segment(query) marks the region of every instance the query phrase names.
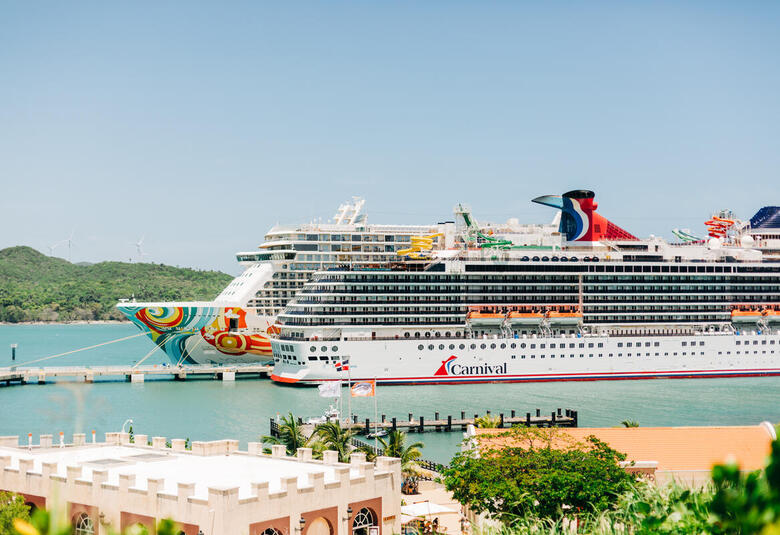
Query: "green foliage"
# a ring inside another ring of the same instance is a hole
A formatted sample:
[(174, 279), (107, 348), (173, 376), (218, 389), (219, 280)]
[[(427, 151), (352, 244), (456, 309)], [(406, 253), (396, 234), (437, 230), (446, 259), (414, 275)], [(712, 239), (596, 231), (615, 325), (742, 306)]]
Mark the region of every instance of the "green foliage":
[(393, 430), (385, 437), (379, 437), (379, 441), (383, 455), (400, 459), (402, 474), (406, 477), (416, 475), (421, 471), (417, 461), (422, 455), (420, 449), (424, 447), (423, 442), (415, 442), (407, 445), (406, 442), (408, 435), (400, 430)]
[[(32, 518), (18, 518), (13, 524), (13, 529), (6, 532), (0, 531), (0, 535), (46, 535), (72, 535), (73, 528), (62, 513), (51, 514), (44, 510), (36, 510)], [(180, 531), (179, 526), (172, 519), (163, 519), (158, 523), (155, 531), (156, 535), (177, 535)], [(124, 530), (123, 535), (149, 535), (149, 530), (141, 524), (135, 524)], [(106, 531), (111, 535), (116, 535), (117, 531), (110, 528)]]
[(90, 265), (73, 264), (63, 259), (46, 256), (29, 247), (19, 246), (0, 250), (0, 322), (96, 320), (122, 320), (126, 318), (114, 307), (119, 299), (135, 296), (140, 301), (176, 301), (213, 299), (230, 281), (231, 277), (224, 273), (180, 268), (149, 263), (102, 262)]
[(585, 443), (576, 443), (556, 429), (544, 429), (516, 427), (492, 437), (500, 437), (501, 446), (495, 447), (485, 443), (455, 455), (448, 469), (444, 470), (444, 483), (456, 499), (478, 513), (485, 512), (507, 524), (532, 513), (543, 519), (559, 518), (566, 509), (603, 511), (617, 502), (618, 497), (629, 489), (634, 480), (619, 464), (625, 457), (594, 437), (589, 437)]
[(266, 435), (261, 438), (262, 442), (269, 444), (281, 444), (286, 446), (287, 455), (295, 455), (298, 448), (307, 447), (309, 440), (304, 436), (302, 426), (294, 415), (290, 412), (287, 416), (283, 416), (278, 426), (279, 436), (277, 437)]
[(349, 456), (353, 449), (351, 441), (356, 432), (350, 429), (342, 428), (339, 422), (325, 422), (327, 423), (318, 424), (315, 429), (314, 434), (321, 442), (325, 449), (339, 452), (338, 453), (339, 462), (349, 462)]
[(500, 417), (489, 414), (491, 413), (486, 413), (486, 414), (475, 419), (475, 426), (479, 428), (498, 428), (500, 421)]
[(26, 505), (22, 496), (16, 494), (5, 492), (0, 492), (0, 535), (11, 535), (15, 533), (13, 530), (13, 520), (17, 518), (24, 520), (29, 520), (30, 507)]
[(622, 426), (626, 428), (634, 428), (639, 427), (639, 423), (635, 420), (627, 419), (628, 420), (623, 420), (621, 423)]

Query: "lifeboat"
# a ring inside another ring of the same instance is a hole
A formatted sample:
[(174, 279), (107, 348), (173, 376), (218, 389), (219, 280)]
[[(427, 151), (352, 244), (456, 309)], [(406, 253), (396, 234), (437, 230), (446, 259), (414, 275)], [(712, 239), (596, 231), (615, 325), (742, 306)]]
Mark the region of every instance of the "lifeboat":
[(768, 308), (763, 311), (763, 316), (766, 321), (770, 323), (780, 323), (780, 309), (774, 308)]
[(731, 311), (731, 318), (733, 323), (757, 323), (763, 316), (761, 311), (752, 309), (744, 310), (735, 309)]
[(514, 311), (509, 313), (507, 317), (510, 325), (540, 325), (546, 316), (542, 312), (518, 312)]
[(503, 322), (506, 316), (502, 313), (482, 312), (473, 311), (468, 313), (467, 320), (471, 325), (478, 326), (500, 326)]
[(548, 311), (547, 317), (550, 324), (563, 325), (576, 325), (582, 322), (584, 316), (579, 312)]

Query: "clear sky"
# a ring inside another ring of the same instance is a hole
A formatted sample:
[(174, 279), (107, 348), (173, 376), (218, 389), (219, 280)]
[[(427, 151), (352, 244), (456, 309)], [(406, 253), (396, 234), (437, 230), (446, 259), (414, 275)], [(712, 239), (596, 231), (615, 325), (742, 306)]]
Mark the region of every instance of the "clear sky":
[(552, 209), (531, 205), (530, 198), (580, 188), (595, 189), (602, 214), (634, 233), (667, 235), (674, 226), (703, 231), (702, 223), (715, 209), (730, 208), (746, 219), (763, 205), (780, 203), (780, 2), (503, 2), (335, 1), (315, 2), (2, 2), (0, 17), (0, 247), (26, 243), (41, 250), (74, 232), (73, 261), (126, 260), (136, 255), (132, 243), (145, 235), (144, 248), (152, 261), (237, 272), (233, 252), (255, 248), (270, 225), (330, 218), (338, 203), (354, 195), (366, 196), (369, 220), (378, 223), (430, 223), (448, 218), (455, 202), (469, 202), (479, 220), (549, 221)]

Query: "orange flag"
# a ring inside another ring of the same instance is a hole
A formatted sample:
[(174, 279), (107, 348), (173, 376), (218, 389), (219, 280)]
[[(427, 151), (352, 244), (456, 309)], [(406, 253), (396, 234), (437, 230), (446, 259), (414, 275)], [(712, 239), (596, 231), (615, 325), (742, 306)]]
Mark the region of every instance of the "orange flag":
[(376, 386), (375, 381), (368, 381), (364, 382), (358, 382), (353, 385), (351, 389), (351, 397), (371, 397), (375, 396)]

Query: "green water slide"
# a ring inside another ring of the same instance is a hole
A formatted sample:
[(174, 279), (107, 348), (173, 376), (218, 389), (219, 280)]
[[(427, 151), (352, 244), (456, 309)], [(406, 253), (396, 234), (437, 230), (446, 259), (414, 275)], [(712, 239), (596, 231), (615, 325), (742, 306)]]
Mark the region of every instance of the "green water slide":
[(476, 234), (487, 242), (479, 244), (479, 248), (507, 248), (513, 246), (513, 242), (509, 240), (504, 240), (488, 236), (478, 231)]

